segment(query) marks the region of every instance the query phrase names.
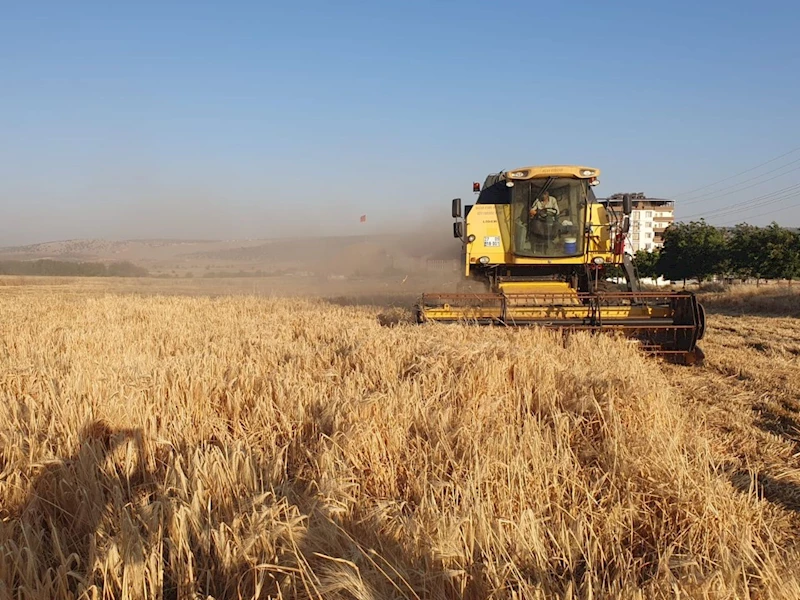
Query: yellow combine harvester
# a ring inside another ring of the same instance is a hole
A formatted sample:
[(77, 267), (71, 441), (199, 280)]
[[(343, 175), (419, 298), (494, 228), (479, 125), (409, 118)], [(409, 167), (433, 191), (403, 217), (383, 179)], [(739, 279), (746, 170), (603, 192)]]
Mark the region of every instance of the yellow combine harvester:
[[(478, 183), (473, 186), (479, 194), (476, 204), (463, 207), (460, 199), (453, 200), (454, 236), (462, 241), (465, 279), (484, 282), (486, 293), (424, 293), (417, 308), (417, 322), (465, 322), (511, 326), (531, 325), (619, 333), (639, 342), (646, 351), (666, 355), (691, 363), (703, 359), (696, 342), (703, 337), (705, 322), (704, 311), (692, 292), (642, 291), (625, 247), (632, 209), (630, 197), (625, 196), (621, 204), (598, 202), (592, 188), (598, 183), (599, 169), (580, 166), (542, 166), (522, 168), (488, 175), (482, 189)], [(608, 283), (614, 273), (626, 282), (624, 286)]]

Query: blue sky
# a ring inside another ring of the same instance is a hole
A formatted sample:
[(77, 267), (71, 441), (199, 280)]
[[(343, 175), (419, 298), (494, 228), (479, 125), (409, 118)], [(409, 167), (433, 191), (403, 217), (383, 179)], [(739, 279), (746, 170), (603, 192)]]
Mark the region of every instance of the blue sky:
[[(308, 1), (302, 3), (74, 2), (5, 3), (0, 24), (0, 132), (0, 206), (5, 216), (0, 225), (0, 245), (77, 237), (265, 237), (289, 233), (351, 233), (447, 221), (451, 196), (471, 197), (471, 183), (496, 170), (530, 164), (579, 163), (603, 169), (599, 194), (643, 190), (648, 196), (676, 197), (679, 216), (711, 211), (788, 188), (786, 199), (729, 214), (709, 213), (709, 221), (742, 220), (800, 225), (800, 193), (792, 197), (792, 185), (799, 183), (800, 151), (712, 187), (685, 193), (742, 172), (800, 146), (800, 12), (791, 2), (582, 2), (558, 3), (449, 1), (389, 3)], [(367, 226), (357, 221), (366, 212)]]

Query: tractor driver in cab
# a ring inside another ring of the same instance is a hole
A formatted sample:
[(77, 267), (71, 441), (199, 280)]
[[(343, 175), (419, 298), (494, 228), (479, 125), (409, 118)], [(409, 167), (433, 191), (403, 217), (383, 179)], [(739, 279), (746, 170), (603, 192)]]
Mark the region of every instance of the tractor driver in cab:
[(529, 213), (530, 225), (529, 229), (530, 241), (533, 246), (538, 248), (538, 252), (550, 253), (550, 245), (554, 243), (559, 229), (558, 218), (560, 213), (557, 200), (545, 190), (532, 204)]
[(539, 198), (535, 200), (529, 212), (529, 216), (532, 218), (538, 216), (544, 216), (539, 214), (541, 210), (544, 213), (549, 213), (554, 216), (558, 216), (559, 210), (558, 204), (555, 198), (549, 195), (549, 191), (544, 191)]

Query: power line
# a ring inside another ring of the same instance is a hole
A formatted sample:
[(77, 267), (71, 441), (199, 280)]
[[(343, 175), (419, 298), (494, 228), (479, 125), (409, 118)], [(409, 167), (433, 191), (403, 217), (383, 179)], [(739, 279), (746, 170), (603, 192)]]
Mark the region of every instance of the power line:
[(691, 218), (699, 216), (710, 215), (718, 213), (723, 213), (740, 206), (752, 207), (753, 203), (761, 204), (759, 201), (772, 199), (776, 196), (789, 192), (800, 189), (800, 183), (799, 183), (752, 198), (747, 199), (727, 206), (691, 214), (683, 217), (684, 218)]
[[(751, 219), (759, 218), (759, 217), (783, 211), (790, 208), (800, 207), (800, 203), (796, 203), (791, 205), (790, 205), (769, 211), (750, 216)], [(721, 222), (726, 223), (731, 222), (738, 219), (727, 219)]]
[[(739, 203), (739, 207), (733, 207), (726, 210), (714, 211), (713, 217), (723, 217), (725, 222), (741, 217), (730, 217), (730, 215), (741, 213), (746, 213), (751, 210), (774, 204), (783, 201), (800, 197), (800, 183), (775, 193), (784, 192), (776, 197), (742, 206), (744, 203)], [(790, 205), (774, 209), (765, 213), (760, 213), (755, 215), (751, 215), (751, 218), (784, 210), (795, 205)], [(683, 217), (685, 219), (690, 217)], [(764, 196), (769, 197), (770, 195)]]
[(675, 198), (699, 191), (704, 190), (739, 176), (753, 171), (757, 169), (794, 153), (800, 151), (800, 147), (797, 147), (781, 155), (750, 168), (706, 185), (676, 194), (673, 194), (672, 197)]
[(741, 201), (727, 206), (694, 213), (693, 213), (682, 218), (688, 218), (706, 215), (710, 215), (727, 212), (738, 207), (750, 207), (755, 203), (760, 206), (764, 200), (772, 201), (776, 196), (780, 196), (788, 192), (790, 193), (800, 189), (800, 183), (798, 183), (775, 191)]
[(712, 216), (713, 218), (726, 217), (733, 214), (746, 213), (755, 209), (762, 208), (765, 206), (773, 205), (780, 202), (798, 197), (798, 191), (794, 191), (768, 201), (758, 203), (747, 206), (743, 206), (730, 210), (721, 212)]
[(781, 170), (788, 166), (800, 162), (799, 158), (777, 168), (759, 175), (747, 179), (727, 187), (711, 191), (691, 198), (687, 198), (682, 201), (694, 201), (704, 197), (708, 200), (720, 197), (725, 195), (723, 192), (734, 189), (748, 189), (795, 171), (800, 170), (800, 166), (762, 182), (757, 183), (752, 186), (740, 187), (741, 185), (758, 179)]
[[(737, 191), (741, 191), (757, 187), (796, 171), (800, 170), (800, 165), (785, 172), (763, 181), (758, 182), (745, 186), (733, 186)], [(716, 194), (702, 200), (705, 202), (721, 198), (727, 195), (725, 192), (719, 193), (714, 192)]]

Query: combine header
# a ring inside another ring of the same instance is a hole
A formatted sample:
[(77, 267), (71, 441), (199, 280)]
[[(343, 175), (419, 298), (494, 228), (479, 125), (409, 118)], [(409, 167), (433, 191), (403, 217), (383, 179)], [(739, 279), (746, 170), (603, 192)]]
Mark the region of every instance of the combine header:
[[(620, 206), (598, 203), (592, 189), (598, 182), (599, 169), (579, 166), (525, 167), (488, 176), (481, 191), (479, 183), (472, 186), (479, 195), (476, 203), (462, 211), (461, 199), (453, 199), (454, 237), (462, 240), (466, 279), (483, 282), (487, 292), (466, 294), (424, 293), (417, 308), (417, 321), (457, 322), (509, 326), (536, 326), (617, 333), (638, 342), (646, 352), (665, 355), (686, 363), (698, 362), (703, 356), (696, 342), (703, 337), (705, 322), (704, 310), (692, 292), (640, 291), (634, 268), (624, 248), (630, 226), (631, 198), (625, 195)], [(613, 273), (622, 284), (611, 284), (608, 280)]]

